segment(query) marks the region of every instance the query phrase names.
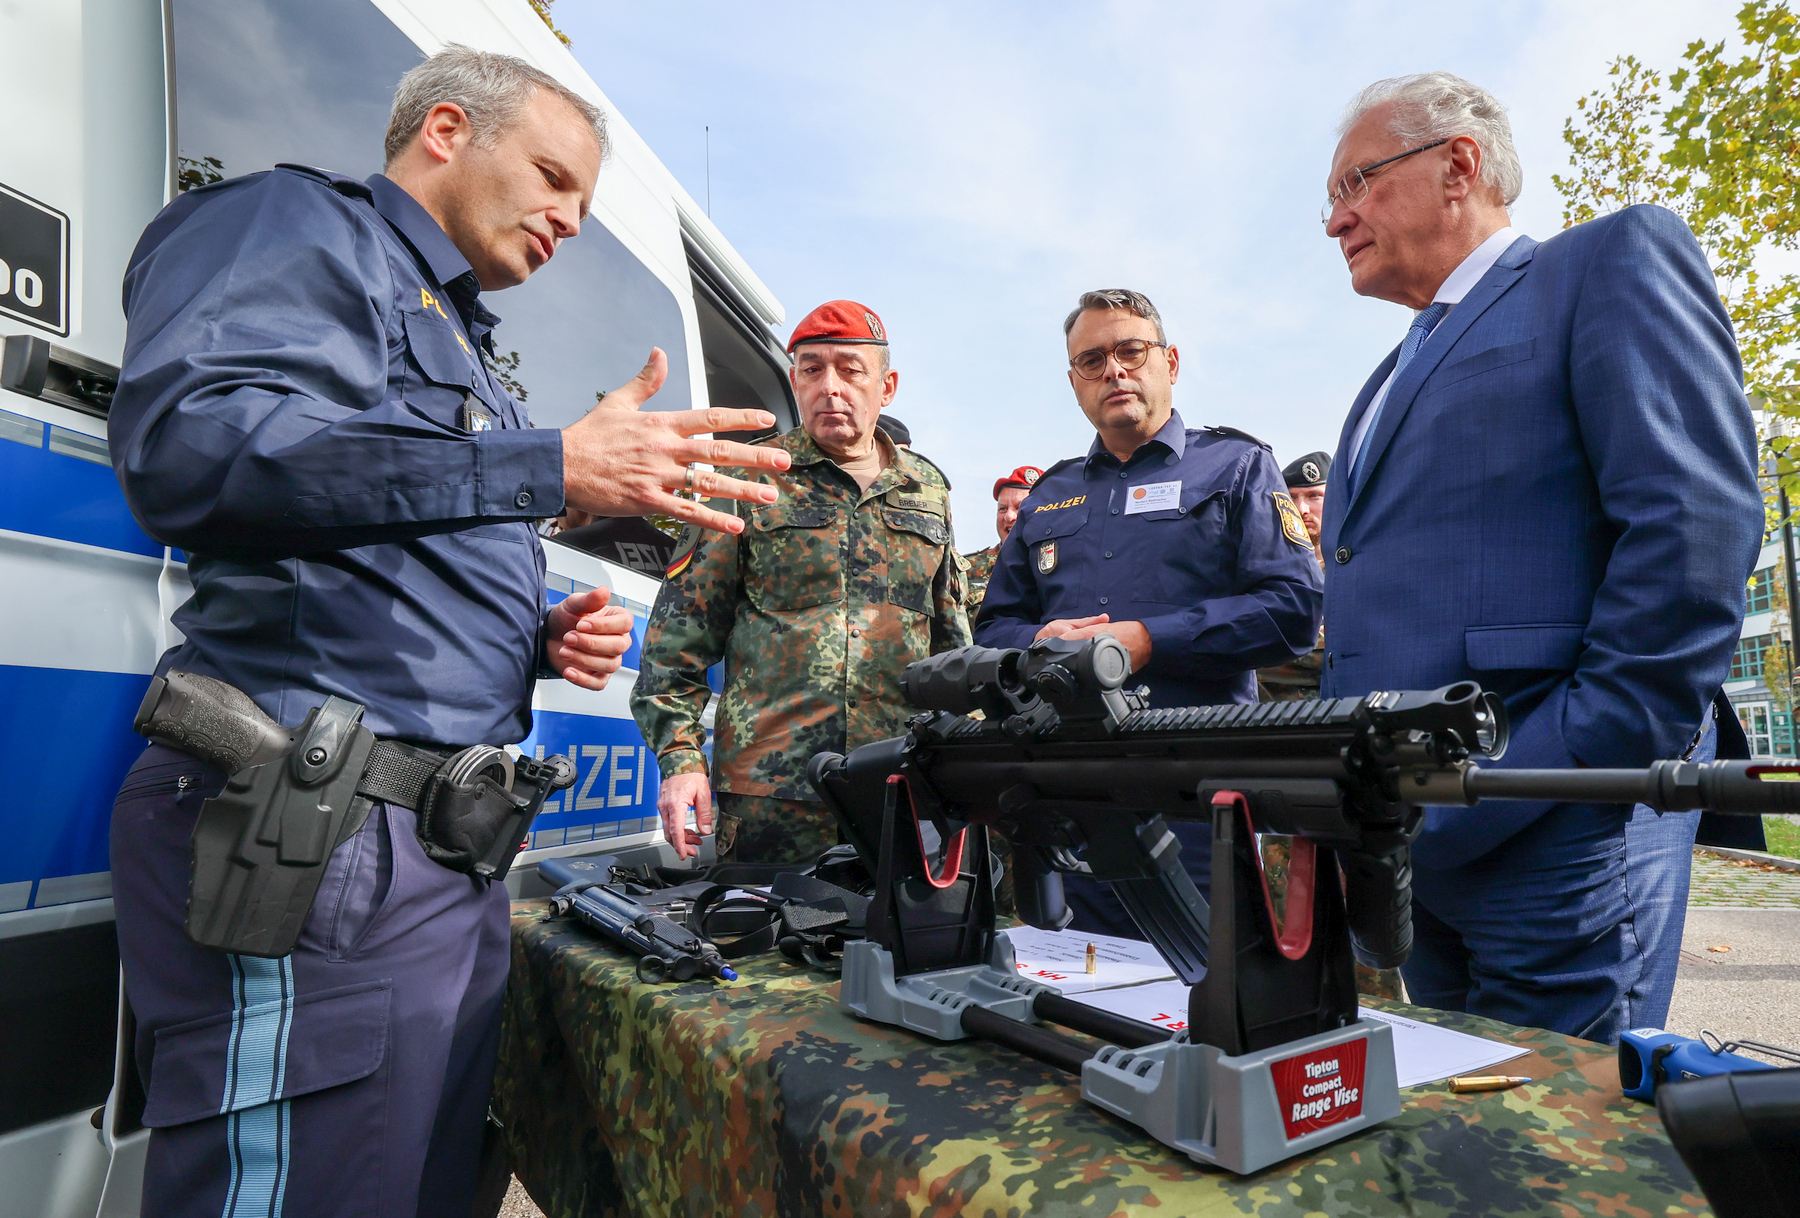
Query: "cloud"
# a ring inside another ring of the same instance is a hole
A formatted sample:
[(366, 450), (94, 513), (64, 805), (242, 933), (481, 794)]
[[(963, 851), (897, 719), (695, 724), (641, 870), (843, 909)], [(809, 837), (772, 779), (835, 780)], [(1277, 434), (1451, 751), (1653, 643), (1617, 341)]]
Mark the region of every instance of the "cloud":
[(1356, 297), (1316, 218), (1337, 115), (1358, 87), (1385, 76), (1443, 67), (1483, 84), (1508, 103), (1528, 181), (1514, 221), (1541, 240), (1561, 227), (1561, 206), (1548, 178), (1567, 163), (1560, 130), (1577, 97), (1604, 84), (1607, 62), (1625, 53), (1671, 67), (1688, 41), (1730, 33), (1734, 2), (1534, 4), (1422, 8), (1409, 4), (924, 4), (870, 7), (704, 3), (578, 6), (566, 0), (557, 13), (585, 67), (697, 199), (705, 196), (702, 124), (711, 124), (714, 219), (795, 317), (833, 296), (860, 299), (884, 315), (903, 382), (893, 411), (910, 424), (917, 447), (950, 472), (963, 549), (991, 543), (991, 480), (1022, 461), (1043, 465), (1084, 452), (1092, 437), (1067, 388), (1060, 322), (1082, 289), (1131, 285), (1155, 299), (1185, 360), (1175, 402), (1190, 426), (1229, 424), (1265, 438), (1281, 460), (1334, 445), (1346, 409), (1369, 372), (1406, 329), (1403, 309)]

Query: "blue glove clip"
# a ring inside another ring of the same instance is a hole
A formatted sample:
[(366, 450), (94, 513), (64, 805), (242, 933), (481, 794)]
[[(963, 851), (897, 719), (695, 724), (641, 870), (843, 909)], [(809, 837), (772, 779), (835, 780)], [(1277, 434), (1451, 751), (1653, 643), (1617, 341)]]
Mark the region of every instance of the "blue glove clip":
[[(1621, 1034), (1618, 1048), (1620, 1077), (1624, 1095), (1646, 1101), (1653, 1100), (1656, 1087), (1663, 1083), (1727, 1073), (1773, 1070), (1777, 1067), (1729, 1051), (1741, 1046), (1738, 1042), (1720, 1043), (1709, 1033), (1702, 1032), (1706, 1040), (1693, 1039), (1657, 1029), (1629, 1030)], [(1751, 1042), (1741, 1042), (1762, 1051), (1765, 1047)]]

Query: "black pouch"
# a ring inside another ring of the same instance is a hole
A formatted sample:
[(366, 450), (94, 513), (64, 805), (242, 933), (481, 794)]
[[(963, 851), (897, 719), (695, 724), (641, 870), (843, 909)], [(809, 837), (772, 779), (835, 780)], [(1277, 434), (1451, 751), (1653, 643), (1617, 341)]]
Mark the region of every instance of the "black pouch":
[(503, 880), (526, 839), (532, 823), (549, 794), (573, 785), (577, 774), (573, 762), (560, 754), (540, 761), (523, 757), (515, 760), (499, 748), (478, 745), (463, 750), (448, 759), (427, 784), (417, 819), (417, 835), (426, 856), (449, 870)]

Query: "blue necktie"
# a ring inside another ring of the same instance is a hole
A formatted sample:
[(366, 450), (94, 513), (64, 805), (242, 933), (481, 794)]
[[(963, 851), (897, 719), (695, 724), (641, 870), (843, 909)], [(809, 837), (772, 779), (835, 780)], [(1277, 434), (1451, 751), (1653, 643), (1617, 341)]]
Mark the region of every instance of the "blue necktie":
[[(1451, 307), (1449, 302), (1434, 302), (1416, 316), (1401, 344), (1394, 369), (1387, 383), (1390, 389), (1414, 357), (1436, 325)], [(1381, 409), (1385, 407), (1386, 399), (1384, 394), (1382, 402), (1378, 404), (1363, 434), (1363, 441), (1356, 453), (1350, 469), (1352, 484), (1356, 483), (1360, 476), (1363, 457), (1378, 425)]]

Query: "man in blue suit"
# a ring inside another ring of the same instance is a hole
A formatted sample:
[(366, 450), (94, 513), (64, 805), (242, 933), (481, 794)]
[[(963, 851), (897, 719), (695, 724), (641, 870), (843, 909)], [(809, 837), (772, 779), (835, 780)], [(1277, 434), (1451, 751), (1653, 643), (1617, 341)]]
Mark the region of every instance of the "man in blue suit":
[[(1521, 767), (1642, 766), (1658, 758), (1711, 755), (1715, 701), (1735, 645), (1762, 526), (1754, 432), (1732, 331), (1700, 247), (1678, 216), (1657, 207), (1634, 206), (1537, 243), (1508, 226), (1522, 176), (1503, 108), (1489, 93), (1445, 72), (1372, 84), (1349, 107), (1328, 179), (1325, 231), (1341, 245), (1355, 291), (1418, 311), (1404, 338), (1368, 378), (1344, 426), (1324, 516), (1327, 650), (1323, 696), (1475, 680), (1506, 699), (1513, 739), (1502, 765)], [(1414, 1001), (1611, 1042), (1626, 1027), (1662, 1024), (1672, 992), (1696, 816), (1666, 817), (1615, 805), (1498, 803), (1470, 809), (1430, 808), (1414, 851), (1416, 946), (1404, 974)], [(1737, 733), (1728, 711), (1717, 727)]]

